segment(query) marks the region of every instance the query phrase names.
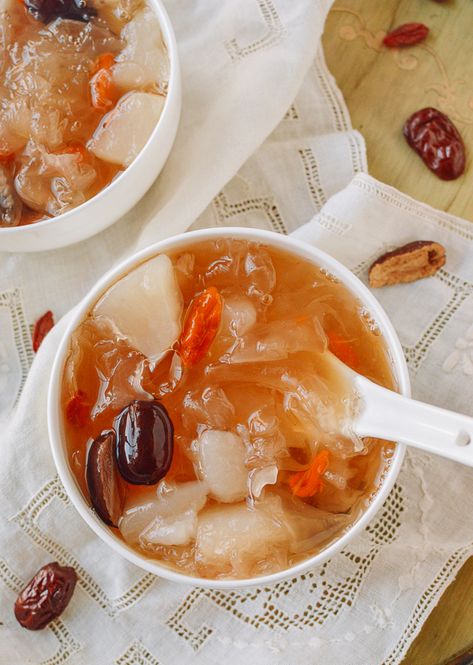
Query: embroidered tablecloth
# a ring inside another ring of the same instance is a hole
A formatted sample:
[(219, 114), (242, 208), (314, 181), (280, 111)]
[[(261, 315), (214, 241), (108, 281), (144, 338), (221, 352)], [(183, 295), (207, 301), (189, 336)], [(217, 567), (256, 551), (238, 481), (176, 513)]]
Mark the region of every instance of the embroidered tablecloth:
[[(186, 662), (239, 664), (340, 663), (347, 665), (398, 664), (439, 596), (473, 549), (471, 470), (415, 452), (408, 454), (400, 477), (381, 512), (351, 546), (316, 570), (267, 588), (220, 592), (176, 585), (148, 574), (120, 559), (95, 537), (72, 507), (57, 477), (49, 451), (45, 418), (46, 392), (49, 372), (64, 320), (48, 335), (33, 362), (30, 326), (48, 308), (60, 319), (82, 297), (100, 274), (133, 249), (186, 228), (225, 225), (255, 226), (298, 235), (328, 251), (366, 281), (368, 264), (381, 252), (412, 239), (434, 239), (447, 246), (448, 262), (435, 278), (376, 292), (400, 334), (412, 376), (415, 397), (471, 413), (471, 376), (473, 372), (473, 325), (471, 304), (473, 288), (472, 231), (468, 223), (423, 206), (368, 176), (363, 138), (353, 129), (342, 97), (327, 70), (319, 43), (329, 0), (242, 0), (238, 3), (218, 0), (175, 1), (166, 3), (175, 26), (182, 62), (184, 95), (182, 120), (174, 150), (158, 182), (137, 207), (109, 230), (88, 241), (63, 250), (33, 255), (0, 255), (0, 410), (2, 421), (2, 459), (0, 475), (0, 664), (61, 665), (173, 665)], [(17, 592), (39, 567), (52, 559), (76, 567), (80, 583), (65, 613), (39, 634), (20, 629), (11, 612)]]

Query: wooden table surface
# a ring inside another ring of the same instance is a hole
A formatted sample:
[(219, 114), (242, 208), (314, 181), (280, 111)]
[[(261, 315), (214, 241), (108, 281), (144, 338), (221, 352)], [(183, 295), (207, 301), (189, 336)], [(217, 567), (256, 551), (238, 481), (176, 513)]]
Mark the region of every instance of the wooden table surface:
[[(328, 17), (323, 40), (327, 63), (344, 95), (354, 126), (365, 136), (371, 175), (432, 206), (473, 221), (473, 165), (469, 157), (465, 175), (454, 182), (439, 181), (407, 145), (402, 135), (402, 124), (411, 113), (426, 106), (435, 106), (450, 116), (460, 130), (468, 150), (473, 156), (473, 0), (447, 0), (441, 3), (430, 0), (337, 0)], [(463, 665), (473, 664), (473, 557), (465, 565), (430, 616), (405, 658), (404, 665), (439, 665), (449, 662), (456, 655), (470, 649), (472, 654), (454, 662)], [(387, 49), (381, 45), (385, 33), (404, 22), (423, 22), (432, 30), (424, 43), (405, 49)]]

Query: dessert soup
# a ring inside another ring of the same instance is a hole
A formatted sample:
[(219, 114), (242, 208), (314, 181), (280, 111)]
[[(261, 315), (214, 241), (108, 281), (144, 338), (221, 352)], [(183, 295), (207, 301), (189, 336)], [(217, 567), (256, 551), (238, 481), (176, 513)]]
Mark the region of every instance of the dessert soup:
[(57, 216), (80, 205), (98, 193), (129, 166), (143, 148), (158, 122), (165, 103), (169, 78), (169, 60), (157, 17), (145, 0), (0, 0), (0, 188), (0, 227), (10, 228)]
[(196, 242), (179, 251), (159, 254), (136, 267), (105, 291), (72, 336), (62, 381), (62, 412), (69, 462), (81, 490), (101, 519), (132, 548), (185, 574), (210, 579), (252, 578), (283, 570), (317, 553), (343, 534), (364, 513), (384, 479), (395, 449), (392, 443), (352, 435), (347, 426), (357, 407), (357, 399), (333, 363), (327, 361), (327, 349), (356, 371), (389, 388), (396, 388), (386, 345), (374, 321), (353, 294), (331, 274), (294, 254), (250, 241), (228, 238)]

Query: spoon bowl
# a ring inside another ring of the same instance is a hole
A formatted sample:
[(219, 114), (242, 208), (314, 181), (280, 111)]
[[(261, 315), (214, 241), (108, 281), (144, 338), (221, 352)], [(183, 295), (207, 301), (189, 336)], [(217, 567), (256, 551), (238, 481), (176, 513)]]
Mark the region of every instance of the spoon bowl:
[(355, 413), (352, 420), (346, 420), (343, 424), (343, 433), (347, 435), (354, 433), (360, 437), (371, 437), (400, 442), (427, 452), (438, 455), (469, 466), (473, 465), (473, 421), (471, 417), (417, 401), (381, 386), (354, 371), (329, 351), (325, 349), (326, 360), (331, 363), (354, 397)]

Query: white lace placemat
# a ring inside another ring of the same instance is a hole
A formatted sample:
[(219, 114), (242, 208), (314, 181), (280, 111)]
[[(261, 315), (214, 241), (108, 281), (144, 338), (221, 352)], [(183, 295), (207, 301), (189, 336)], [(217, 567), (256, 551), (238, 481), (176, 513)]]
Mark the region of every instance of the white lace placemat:
[[(0, 665), (73, 665), (173, 665), (190, 662), (271, 665), (333, 663), (371, 665), (399, 663), (435, 602), (473, 548), (471, 471), (415, 452), (408, 455), (398, 482), (377, 518), (347, 550), (311, 573), (268, 588), (225, 593), (174, 585), (144, 572), (121, 560), (93, 535), (70, 504), (57, 477), (48, 448), (45, 418), (46, 389), (51, 363), (64, 321), (47, 337), (32, 366), (31, 323), (48, 308), (58, 317), (73, 306), (102, 272), (133, 247), (186, 228), (198, 217), (194, 226), (249, 225), (290, 233), (315, 215), (314, 222), (297, 232), (336, 256), (365, 280), (368, 263), (383, 250), (415, 238), (438, 240), (447, 246), (448, 264), (434, 278), (377, 292), (400, 334), (410, 366), (416, 397), (471, 413), (471, 376), (473, 372), (473, 322), (471, 314), (473, 232), (468, 224), (418, 204), (368, 177), (363, 139), (352, 129), (345, 105), (320, 52), (313, 59), (330, 1), (293, 0), (196, 0), (191, 4), (179, 0), (167, 3), (177, 33), (183, 68), (184, 112), (176, 144), (166, 168), (154, 188), (126, 218), (96, 238), (64, 250), (28, 256), (0, 254), (0, 412), (3, 416), (0, 476)], [(77, 568), (79, 584), (66, 613), (41, 633), (29, 633), (18, 626), (11, 612), (16, 593), (37, 568), (52, 559)]]

